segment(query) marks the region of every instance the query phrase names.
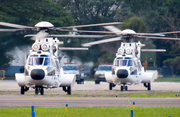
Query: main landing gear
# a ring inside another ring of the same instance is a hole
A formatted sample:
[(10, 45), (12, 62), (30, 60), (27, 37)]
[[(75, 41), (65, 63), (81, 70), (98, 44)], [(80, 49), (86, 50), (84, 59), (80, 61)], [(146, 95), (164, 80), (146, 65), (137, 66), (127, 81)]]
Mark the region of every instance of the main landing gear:
[(124, 84), (120, 86), (122, 87), (120, 88), (122, 92), (123, 90), (127, 91), (128, 89), (127, 85)]
[[(38, 95), (38, 93), (41, 93), (39, 94), (44, 95), (44, 89), (41, 85), (41, 87), (35, 87), (35, 94)], [(21, 88), (20, 92), (23, 96), (25, 92), (29, 90), (29, 87), (23, 86), (21, 86)]]
[(151, 84), (149, 83), (144, 83), (144, 86), (148, 89), (146, 90), (151, 90)]
[(21, 86), (20, 94), (24, 95), (25, 92), (29, 90), (29, 87), (23, 86)]
[(67, 87), (62, 87), (63, 89), (63, 91), (67, 92), (68, 95), (71, 95), (71, 87), (69, 86)]
[(115, 84), (111, 83), (109, 83), (109, 90), (113, 90), (111, 89), (116, 86)]

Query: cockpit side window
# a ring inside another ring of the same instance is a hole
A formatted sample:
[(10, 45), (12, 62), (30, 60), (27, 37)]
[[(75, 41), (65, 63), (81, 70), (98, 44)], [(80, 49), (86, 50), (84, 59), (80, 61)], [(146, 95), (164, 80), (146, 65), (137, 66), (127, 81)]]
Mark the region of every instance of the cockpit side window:
[(50, 58), (45, 58), (44, 61), (44, 65), (47, 66), (51, 65), (51, 63)]
[(34, 58), (30, 57), (28, 63), (28, 65), (33, 65), (33, 59)]
[(133, 61), (131, 60), (128, 61), (128, 66), (133, 66)]
[(115, 66), (119, 66), (119, 60), (117, 60), (119, 59), (115, 60)]

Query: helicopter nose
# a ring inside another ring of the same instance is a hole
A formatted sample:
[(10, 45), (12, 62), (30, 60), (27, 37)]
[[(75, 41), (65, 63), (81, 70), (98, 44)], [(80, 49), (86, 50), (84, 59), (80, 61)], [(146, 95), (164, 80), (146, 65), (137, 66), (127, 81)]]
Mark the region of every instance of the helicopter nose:
[(35, 80), (42, 80), (44, 78), (45, 74), (44, 70), (40, 69), (33, 69), (31, 72), (31, 78)]
[(124, 69), (120, 69), (122, 70), (118, 70), (117, 73), (118, 78), (127, 78), (128, 74), (128, 71)]

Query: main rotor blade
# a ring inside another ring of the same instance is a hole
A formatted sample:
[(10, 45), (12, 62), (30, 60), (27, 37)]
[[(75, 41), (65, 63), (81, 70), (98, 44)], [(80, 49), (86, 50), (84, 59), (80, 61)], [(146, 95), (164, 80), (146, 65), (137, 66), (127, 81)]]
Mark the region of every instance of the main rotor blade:
[[(77, 38), (100, 38), (108, 36), (114, 36), (112, 35), (48, 35), (48, 37), (64, 37)], [(28, 35), (23, 36), (25, 37), (32, 37), (36, 35), (34, 34), (30, 34)]]
[(35, 28), (33, 27), (27, 26), (15, 24), (10, 23), (0, 22), (0, 25), (10, 27), (23, 29), (21, 28)]
[(144, 38), (149, 38), (154, 39), (158, 39), (171, 40), (180, 40), (180, 38), (175, 38), (163, 37), (149, 37), (143, 36), (139, 36), (137, 37)]
[(171, 31), (173, 32), (168, 32), (156, 33), (159, 34), (169, 34), (180, 33), (180, 31)]
[(141, 49), (142, 52), (166, 52), (166, 50), (164, 49)]
[[(118, 35), (119, 32), (120, 34), (121, 30), (114, 26), (103, 26), (104, 28), (112, 32), (114, 32)], [(116, 33), (117, 31), (118, 33)]]
[(48, 36), (49, 34), (43, 31), (41, 31), (35, 35), (30, 39), (35, 40), (39, 40), (44, 38)]
[(101, 38), (105, 36), (101, 35), (50, 35), (48, 36), (57, 37), (68, 37), (81, 38)]
[(59, 50), (88, 50), (88, 48), (78, 48), (66, 47), (60, 47)]
[(115, 37), (117, 38), (113, 38), (101, 40), (87, 43), (81, 44), (82, 46), (86, 47), (90, 47), (90, 46), (104, 43), (110, 42), (117, 41), (121, 40), (121, 37)]
[(14, 32), (22, 29), (0, 29), (0, 32)]
[(82, 25), (75, 26), (65, 27), (60, 27), (63, 28), (75, 28), (86, 27), (99, 26), (108, 25), (119, 24), (123, 24), (123, 22), (112, 22), (110, 23), (102, 23), (96, 24)]
[(77, 32), (84, 33), (82, 32), (87, 33), (98, 33), (107, 34), (111, 34), (126, 35), (135, 35), (150, 36), (165, 36), (165, 35), (157, 33), (130, 33), (126, 32), (128, 33), (124, 32), (118, 32), (120, 31), (116, 32), (102, 31), (96, 31), (82, 30), (69, 30), (58, 28), (55, 29), (58, 31), (73, 32)]

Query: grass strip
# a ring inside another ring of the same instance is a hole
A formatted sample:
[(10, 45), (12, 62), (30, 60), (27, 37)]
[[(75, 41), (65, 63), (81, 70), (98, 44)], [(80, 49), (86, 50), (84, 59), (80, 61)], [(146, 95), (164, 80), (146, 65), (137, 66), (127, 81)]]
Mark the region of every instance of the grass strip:
[[(90, 107), (86, 108), (68, 108), (67, 112), (66, 110), (65, 112), (65, 108), (36, 108), (34, 109), (36, 117), (130, 117), (130, 110), (131, 112), (132, 108), (95, 108)], [(180, 107), (165, 107), (167, 108), (162, 107), (159, 107), (155, 108), (136, 108), (132, 111), (134, 111), (134, 117), (170, 117), (168, 116), (175, 117), (179, 117), (180, 113)], [(31, 108), (10, 108), (6, 109), (2, 108), (4, 109), (0, 109), (0, 116), (3, 117), (31, 117)]]

